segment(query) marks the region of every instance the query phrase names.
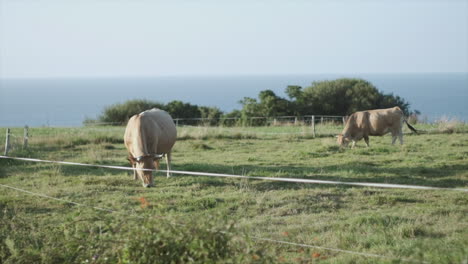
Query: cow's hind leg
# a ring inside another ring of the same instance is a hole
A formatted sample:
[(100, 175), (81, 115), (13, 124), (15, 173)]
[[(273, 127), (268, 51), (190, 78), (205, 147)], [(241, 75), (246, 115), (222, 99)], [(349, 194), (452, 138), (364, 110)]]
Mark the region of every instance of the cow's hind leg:
[(167, 172), (167, 177), (168, 179), (171, 175), (170, 173), (171, 167), (170, 162), (171, 164), (171, 152), (168, 152), (166, 155)]
[(371, 146), (369, 144), (369, 137), (368, 136), (364, 136), (364, 139), (367, 147)]
[(392, 137), (392, 145), (394, 145), (396, 141), (397, 137), (397, 133), (396, 133), (392, 131), (391, 133)]
[(401, 145), (403, 145), (403, 132), (401, 128), (400, 127), (399, 136), (398, 134), (399, 140)]

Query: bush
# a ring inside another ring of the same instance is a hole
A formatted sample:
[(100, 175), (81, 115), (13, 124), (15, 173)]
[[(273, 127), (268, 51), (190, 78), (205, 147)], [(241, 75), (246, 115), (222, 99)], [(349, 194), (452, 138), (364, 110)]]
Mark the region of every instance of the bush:
[(316, 114), (321, 115), (338, 115), (343, 116), (351, 114), (357, 111), (388, 108), (396, 106), (400, 107), (407, 116), (409, 113), (409, 104), (403, 98), (390, 94), (381, 93), (376, 87), (369, 82), (361, 79), (355, 79), (344, 78), (335, 80), (314, 82), (310, 87), (303, 88), (299, 86), (288, 86), (285, 91), (290, 100), (284, 99), (279, 97), (270, 90), (261, 91), (259, 94), (259, 100), (247, 97), (239, 102), (243, 105), (242, 112), (243, 117), (264, 116), (272, 116), (291, 115), (296, 116)]
[(272, 263), (273, 257), (266, 255), (263, 250), (256, 251), (252, 249), (253, 244), (237, 236), (233, 225), (229, 224), (226, 226), (215, 224), (218, 220), (216, 219), (208, 219), (205, 223), (193, 222), (187, 224), (181, 225), (168, 221), (149, 221), (130, 231), (130, 237), (139, 239), (132, 239), (123, 247), (123, 263), (236, 263)]
[[(29, 219), (19, 217), (15, 209), (0, 206), (0, 263), (274, 263), (273, 255), (253, 243), (244, 233), (237, 230), (234, 225), (213, 217), (198, 222), (194, 220), (181, 225), (170, 219), (165, 219), (127, 217), (120, 215), (104, 215), (96, 216), (94, 211), (78, 211), (74, 217), (56, 218), (49, 217), (43, 221), (48, 221), (49, 227), (45, 227), (39, 222), (32, 223)], [(51, 226), (50, 222), (57, 222)]]
[[(103, 114), (99, 118), (99, 122), (119, 124), (124, 124), (134, 115), (142, 112), (149, 109), (155, 108), (164, 109), (164, 105), (160, 103), (148, 101), (149, 100), (131, 100), (124, 103), (111, 105), (105, 108)], [(92, 122), (88, 119), (86, 122), (92, 124)]]
[[(222, 116), (223, 112), (214, 107), (200, 107), (196, 105), (175, 100), (165, 104), (144, 100), (130, 100), (124, 103), (115, 104), (105, 108), (101, 116), (96, 121), (87, 117), (83, 123), (85, 125), (97, 125), (101, 123), (116, 125), (122, 125), (127, 123), (130, 118), (134, 115), (150, 109), (156, 108), (167, 111), (174, 119), (179, 118), (212, 118), (216, 119)], [(209, 125), (217, 125), (219, 121), (215, 120)], [(194, 120), (193, 123), (197, 124), (198, 120)], [(189, 121), (188, 124), (192, 124)]]
[(445, 133), (450, 134), (454, 133), (459, 132), (461, 126), (462, 128), (463, 124), (463, 123), (455, 119), (446, 117), (443, 117), (436, 121), (436, 123), (438, 127), (438, 131), (441, 133)]
[[(299, 86), (288, 86), (285, 91), (290, 99), (283, 98), (277, 95), (271, 90), (261, 90), (257, 98), (245, 97), (238, 102), (242, 105), (242, 110), (235, 110), (230, 113), (226, 114), (216, 107), (199, 106), (175, 100), (165, 104), (144, 100), (131, 100), (121, 104), (116, 104), (106, 107), (102, 115), (98, 118), (98, 122), (88, 118), (84, 121), (84, 125), (93, 125), (100, 122), (104, 123), (123, 124), (127, 123), (131, 116), (152, 108), (157, 108), (167, 111), (174, 119), (195, 118), (195, 120), (178, 120), (185, 125), (208, 125), (213, 126), (217, 125), (230, 126), (236, 125), (251, 126), (261, 126), (268, 125), (268, 120), (264, 118), (258, 119), (251, 119), (255, 117), (296, 116), (313, 115), (338, 115), (342, 116), (349, 115), (357, 111), (388, 108), (398, 106), (406, 115), (410, 115), (409, 103), (397, 95), (381, 93), (372, 83), (362, 79), (341, 78), (336, 80), (315, 82), (309, 87), (303, 88)], [(240, 118), (234, 122), (231, 117)], [(415, 110), (416, 115), (421, 114)], [(198, 120), (202, 118), (202, 123)]]

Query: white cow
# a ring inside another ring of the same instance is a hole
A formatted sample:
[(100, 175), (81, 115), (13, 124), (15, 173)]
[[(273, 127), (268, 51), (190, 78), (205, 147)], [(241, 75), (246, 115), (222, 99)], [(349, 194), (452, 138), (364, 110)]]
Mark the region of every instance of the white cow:
[[(171, 150), (175, 143), (177, 136), (176, 127), (172, 118), (167, 112), (159, 109), (151, 109), (131, 117), (127, 125), (124, 137), (124, 142), (129, 154), (128, 158), (133, 168), (142, 169), (159, 169), (159, 159), (165, 155), (167, 164), (167, 178), (170, 174)], [(144, 187), (149, 187), (154, 185), (152, 171), (134, 170), (134, 180), (141, 179)]]

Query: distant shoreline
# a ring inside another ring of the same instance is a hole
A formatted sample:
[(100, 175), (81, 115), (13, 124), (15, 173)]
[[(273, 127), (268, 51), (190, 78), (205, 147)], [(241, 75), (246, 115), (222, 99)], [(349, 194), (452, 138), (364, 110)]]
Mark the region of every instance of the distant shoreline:
[(178, 100), (199, 105), (217, 107), (226, 112), (241, 108), (238, 101), (245, 97), (256, 97), (261, 90), (272, 89), (278, 96), (285, 97), (284, 90), (289, 85), (309, 86), (313, 81), (341, 78), (339, 77), (361, 78), (369, 81), (383, 92), (398, 95), (410, 102), (412, 110), (418, 110), (431, 121), (447, 116), (463, 121), (468, 121), (468, 73), (402, 74), (334, 74), (286, 75), (265, 76), (260, 75), (244, 76), (205, 76), (173, 77), (111, 78), (71, 79), (0, 79), (0, 126), (23, 126), (27, 124), (32, 126), (51, 125), (80, 126), (86, 118), (95, 119), (106, 106), (124, 102), (130, 99), (146, 99), (163, 102)]
[(257, 74), (212, 74), (214, 75), (206, 74), (196, 74), (164, 75), (146, 75), (110, 76), (61, 76), (41, 77), (37, 76), (29, 77), (4, 77), (0, 76), (0, 81), (25, 80), (107, 80), (111, 79), (115, 80), (120, 79), (163, 79), (186, 78), (195, 79), (202, 78), (200, 79), (209, 78), (239, 78), (272, 77), (319, 76), (346, 76), (352, 78), (359, 78), (359, 76), (382, 75), (382, 76), (401, 75), (454, 75), (468, 75), (468, 72), (395, 72), (368, 72), (370, 73), (363, 72), (361, 73), (295, 73), (289, 74), (285, 73)]

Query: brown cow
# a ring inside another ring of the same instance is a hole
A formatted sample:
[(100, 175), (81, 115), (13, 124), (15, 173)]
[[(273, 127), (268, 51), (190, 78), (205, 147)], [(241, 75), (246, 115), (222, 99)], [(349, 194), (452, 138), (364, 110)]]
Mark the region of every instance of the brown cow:
[[(127, 125), (124, 137), (124, 142), (129, 154), (128, 158), (133, 168), (142, 169), (159, 169), (159, 160), (166, 154), (167, 170), (167, 178), (170, 174), (171, 150), (175, 143), (177, 136), (176, 127), (172, 118), (167, 112), (159, 109), (151, 109), (131, 117)], [(143, 182), (143, 186), (148, 187), (153, 186), (153, 180), (152, 171), (134, 170), (134, 178), (136, 181), (139, 177)]]
[(341, 134), (337, 136), (337, 140), (341, 147), (346, 147), (352, 140), (352, 148), (354, 148), (356, 142), (364, 138), (367, 147), (369, 147), (369, 136), (382, 136), (388, 133), (392, 133), (392, 144), (394, 144), (398, 136), (401, 145), (403, 142), (403, 137), (402, 126), (405, 122), (409, 128), (417, 134), (417, 130), (406, 121), (403, 111), (398, 107), (394, 107), (392, 108), (363, 111), (354, 113), (349, 117)]

